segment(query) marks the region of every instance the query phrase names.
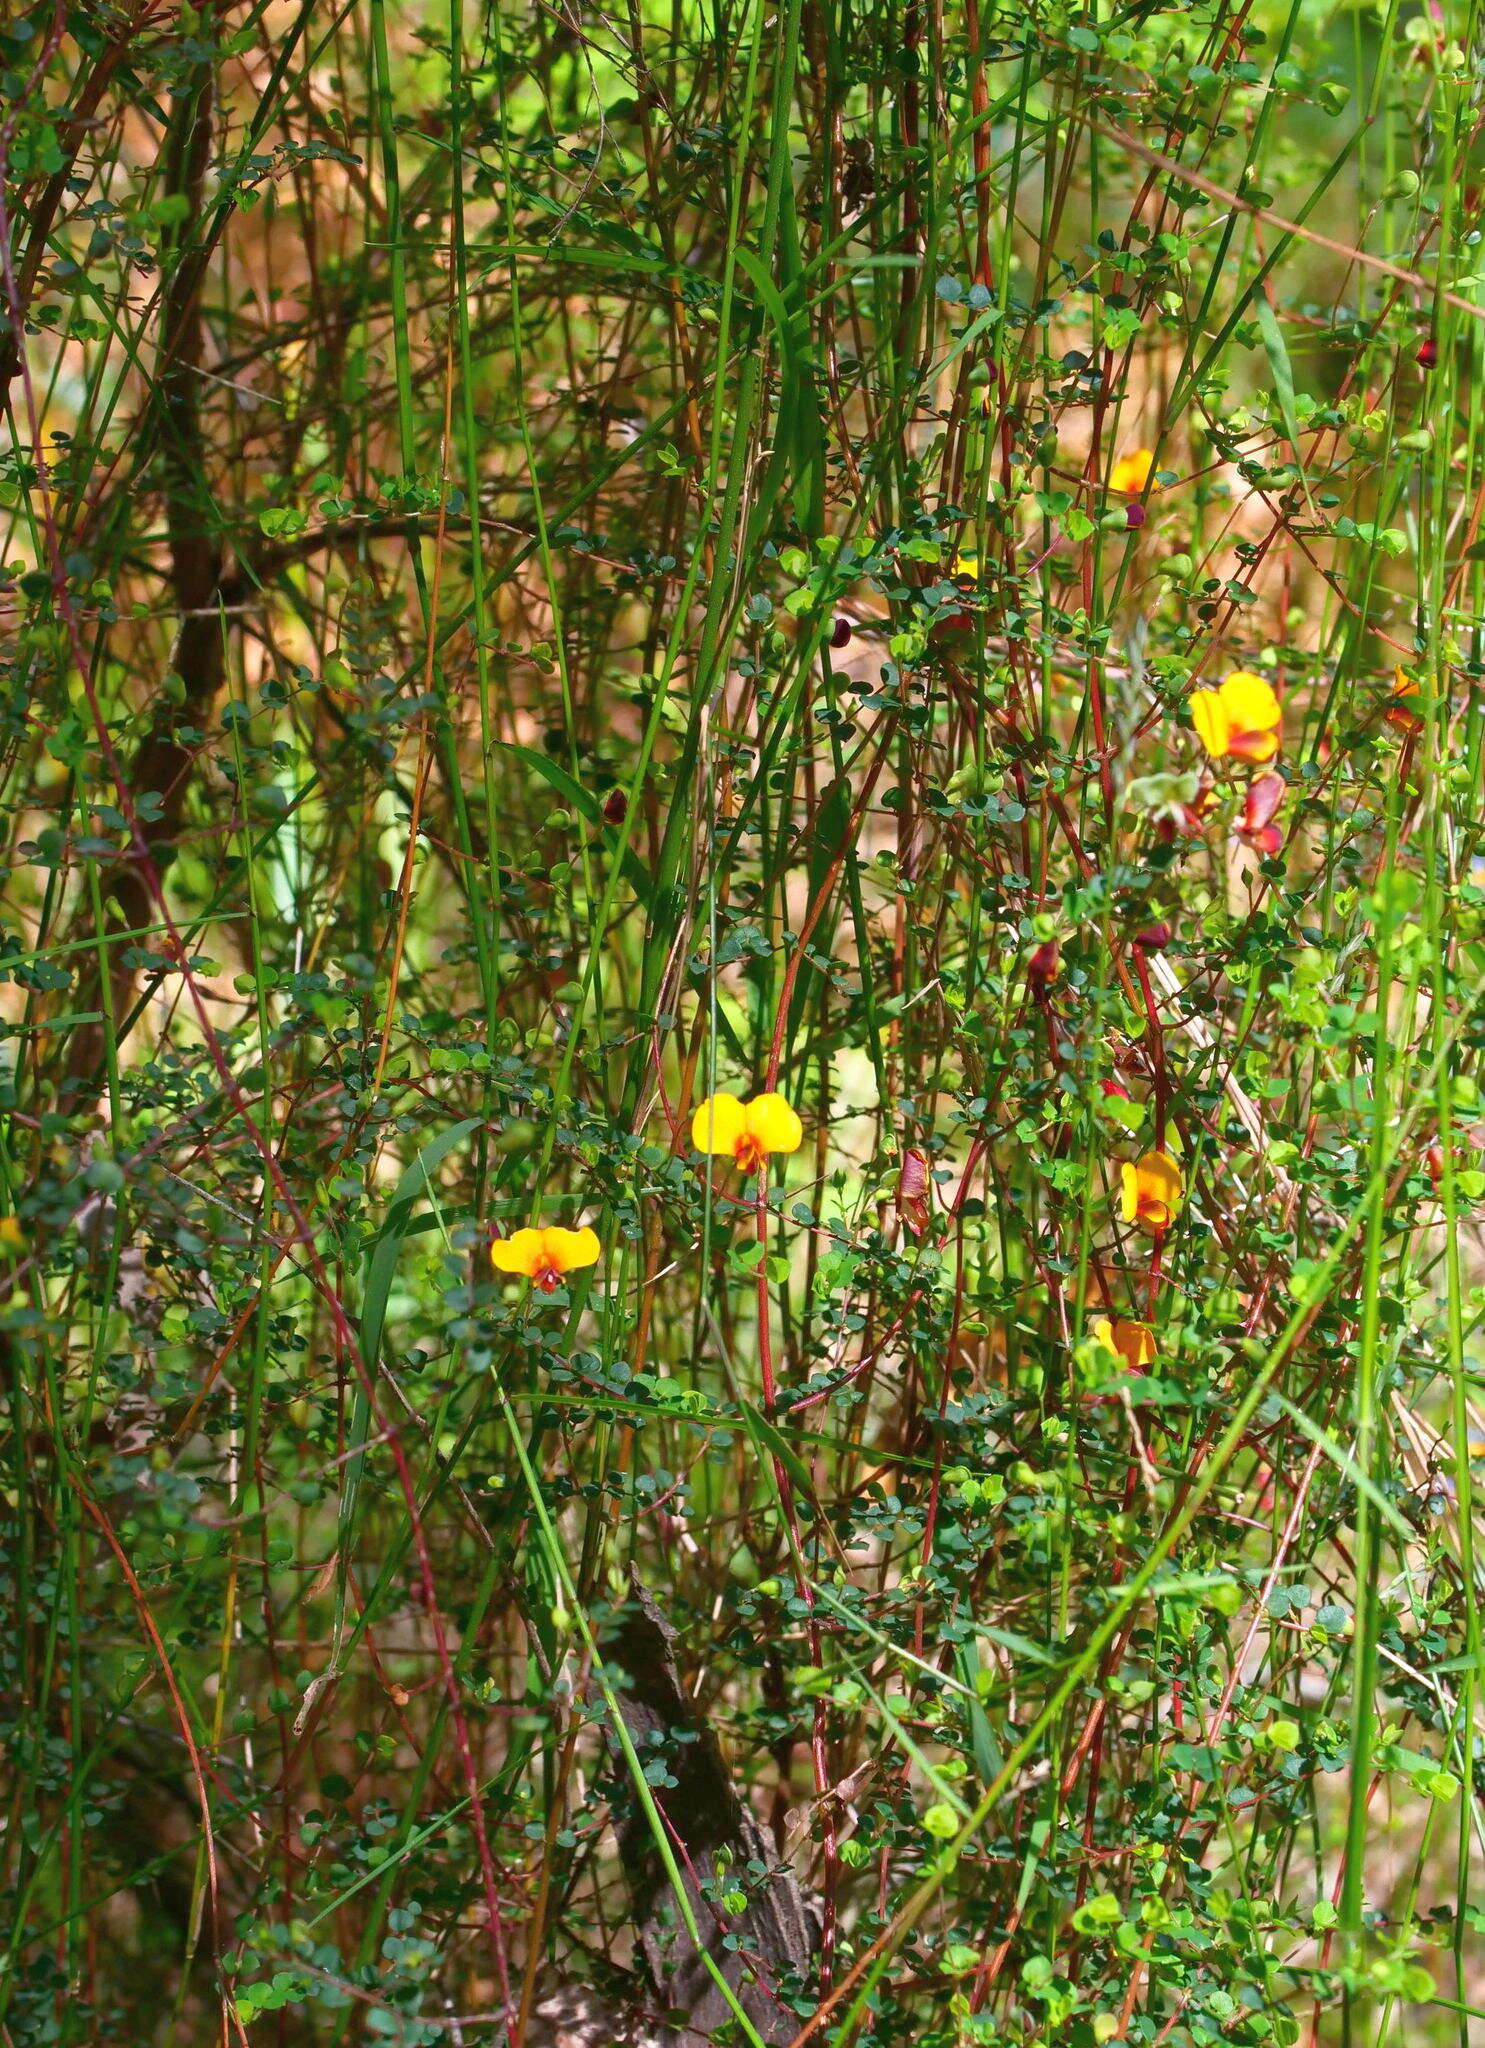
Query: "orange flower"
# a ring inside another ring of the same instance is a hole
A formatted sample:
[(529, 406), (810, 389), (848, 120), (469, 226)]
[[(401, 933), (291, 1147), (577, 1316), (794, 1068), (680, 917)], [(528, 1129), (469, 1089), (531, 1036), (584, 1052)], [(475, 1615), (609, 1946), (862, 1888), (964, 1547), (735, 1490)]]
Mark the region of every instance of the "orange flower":
[(556, 1227), (518, 1229), (509, 1239), (495, 1239), (489, 1248), (492, 1265), (499, 1272), (528, 1277), (542, 1292), (553, 1293), (567, 1272), (594, 1264), (600, 1255), (599, 1238), (591, 1228), (584, 1227), (574, 1231)]
[(1092, 1335), (1108, 1349), (1123, 1359), (1130, 1370), (1138, 1372), (1155, 1360), (1156, 1349), (1153, 1331), (1141, 1323), (1099, 1317), (1093, 1321)]
[(691, 1127), (692, 1142), (701, 1153), (732, 1157), (744, 1174), (759, 1172), (768, 1153), (793, 1153), (802, 1143), (803, 1131), (799, 1117), (779, 1093), (765, 1093), (745, 1102), (724, 1090), (705, 1099), (695, 1111)]
[(1165, 1231), (1180, 1206), (1183, 1196), (1183, 1177), (1178, 1163), (1165, 1151), (1151, 1150), (1135, 1162), (1122, 1162), (1121, 1167), (1121, 1195), (1123, 1220), (1153, 1232)]
[(1280, 746), (1281, 707), (1274, 691), (1266, 679), (1247, 671), (1235, 671), (1215, 690), (1197, 690), (1189, 700), (1193, 724), (1207, 752), (1214, 758), (1233, 756), (1261, 764), (1273, 758)]
[(1118, 458), (1114, 464), (1110, 475), (1109, 488), (1114, 493), (1127, 496), (1140, 497), (1149, 485), (1154, 470), (1155, 456), (1151, 449), (1140, 447)]
[(1394, 672), (1396, 686), (1394, 699), (1388, 703), (1383, 715), (1386, 722), (1407, 735), (1416, 735), (1423, 730), (1423, 720), (1405, 700), (1418, 697), (1420, 693), (1419, 683), (1398, 666)]

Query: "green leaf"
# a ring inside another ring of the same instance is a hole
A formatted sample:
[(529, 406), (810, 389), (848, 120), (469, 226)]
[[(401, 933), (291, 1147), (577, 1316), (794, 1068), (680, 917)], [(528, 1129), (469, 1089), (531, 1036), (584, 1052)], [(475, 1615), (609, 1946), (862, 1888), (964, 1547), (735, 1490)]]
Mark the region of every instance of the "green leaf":
[(814, 1483), (808, 1470), (779, 1430), (751, 1403), (744, 1398), (739, 1405), (744, 1426), (758, 1449), (769, 1454), (770, 1460), (776, 1458), (797, 1490), (808, 1500), (814, 1500)]
[(1318, 520), (1319, 515), (1311, 497), (1309, 481), (1303, 470), (1303, 455), (1291, 362), (1277, 317), (1265, 290), (1255, 293), (1254, 306), (1257, 324), (1268, 360), (1276, 397), (1286, 434), (1292, 446), (1295, 463), (1300, 466), (1302, 486), (1311, 515)]
[(362, 1356), (369, 1369), (373, 1369), (380, 1350), (388, 1300), (396, 1272), (401, 1246), (411, 1227), (414, 1205), (430, 1184), (433, 1171), (448, 1153), (484, 1121), (479, 1117), (468, 1117), (425, 1143), (400, 1178), (367, 1259), (363, 1284), (359, 1340)]
[(259, 528), (268, 538), (294, 538), (305, 531), (309, 523), (307, 513), (292, 507), (278, 507), (261, 510), (257, 515)]

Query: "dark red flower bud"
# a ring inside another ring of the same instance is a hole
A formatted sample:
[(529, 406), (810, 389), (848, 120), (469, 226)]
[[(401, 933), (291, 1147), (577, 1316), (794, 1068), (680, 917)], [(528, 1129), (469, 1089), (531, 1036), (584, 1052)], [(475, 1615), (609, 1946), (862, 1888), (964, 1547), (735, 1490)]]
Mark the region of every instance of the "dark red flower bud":
[(1128, 1091), (1118, 1080), (1105, 1078), (1100, 1081), (1101, 1091), (1106, 1098), (1112, 1098), (1127, 1101), (1131, 1099)]
[(1432, 370), (1437, 364), (1439, 352), (1437, 341), (1430, 337), (1425, 339), (1419, 346), (1415, 354), (1415, 360), (1419, 367), (1426, 371)]
[(1142, 503), (1134, 502), (1125, 507), (1125, 522), (1128, 529), (1137, 530), (1146, 523), (1147, 513), (1146, 508)]
[(844, 616), (837, 616), (834, 623), (830, 644), (833, 649), (843, 648), (849, 643), (853, 632), (852, 622)]
[(1031, 954), (1028, 961), (1028, 974), (1035, 981), (1046, 983), (1055, 978), (1060, 971), (1060, 948), (1056, 940), (1049, 940), (1039, 945)]
[(1143, 951), (1163, 951), (1170, 943), (1173, 935), (1171, 927), (1167, 921), (1160, 921), (1144, 929), (1135, 935), (1134, 944)]
[(628, 802), (626, 793), (622, 789), (614, 788), (607, 796), (602, 807), (602, 815), (605, 821), (612, 825), (622, 824), (627, 816)]

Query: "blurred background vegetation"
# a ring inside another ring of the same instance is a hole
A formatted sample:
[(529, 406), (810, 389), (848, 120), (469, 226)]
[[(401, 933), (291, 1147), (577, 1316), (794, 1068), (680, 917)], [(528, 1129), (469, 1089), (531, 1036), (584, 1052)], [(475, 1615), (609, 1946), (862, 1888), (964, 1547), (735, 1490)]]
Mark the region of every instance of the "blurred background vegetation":
[[(0, 2044), (50, 2043), (977, 2044), (1439, 2044), (1483, 2041), (1478, 1510), (1485, 1200), (1481, 318), (1485, 51), (1474, 1), (634, 0), (604, 8), (491, 0), (15, 0), (0, 24), (0, 522)], [(786, 1096), (804, 1139), (752, 1179), (691, 1143), (692, 1112), (715, 1089)], [(549, 1291), (492, 1270), (489, 1243), (528, 1225), (594, 1228), (601, 1256)], [(1274, 743), (1212, 752), (1189, 704), (1240, 670), (1275, 693)], [(1124, 1215), (1121, 1168), (1164, 1152), (1182, 1188), (1166, 1229)]]

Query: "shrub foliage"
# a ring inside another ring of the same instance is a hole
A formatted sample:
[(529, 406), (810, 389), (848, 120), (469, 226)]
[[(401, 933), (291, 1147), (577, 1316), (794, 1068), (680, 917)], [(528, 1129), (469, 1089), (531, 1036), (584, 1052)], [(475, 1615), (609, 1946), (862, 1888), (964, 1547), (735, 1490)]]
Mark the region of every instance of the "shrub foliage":
[(1302, 0), (636, 0), (605, 8), (476, 0), (40, 0), (0, 25), (5, 440), (0, 462), (0, 1728), (0, 2040), (10, 2045), (550, 2041), (566, 2026), (686, 2044), (1466, 2042), (1479, 2037), (1480, 1629), (1474, 1507), (1485, 1170), (1480, 55), (1474, 0), (1311, 7)]

